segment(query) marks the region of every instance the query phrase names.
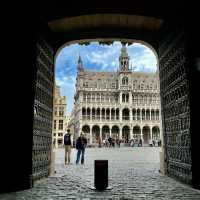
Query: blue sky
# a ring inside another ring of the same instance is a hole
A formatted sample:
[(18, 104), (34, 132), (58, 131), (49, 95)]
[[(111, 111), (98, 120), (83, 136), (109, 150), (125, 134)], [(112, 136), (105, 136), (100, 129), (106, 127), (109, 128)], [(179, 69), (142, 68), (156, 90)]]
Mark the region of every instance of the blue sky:
[[(77, 62), (79, 54), (80, 54), (83, 62), (84, 68), (88, 70), (103, 71), (116, 71), (119, 65), (119, 59), (120, 51), (122, 46), (120, 42), (115, 42), (110, 45), (101, 45), (97, 42), (91, 42), (90, 45), (85, 45), (73, 44), (65, 47), (61, 50), (56, 59), (56, 84), (61, 87), (61, 95), (68, 97), (67, 98), (67, 115), (71, 115), (70, 114), (73, 108), (74, 97), (75, 89), (75, 85), (77, 70)], [(134, 66), (134, 71), (149, 72), (155, 72), (156, 70), (157, 61), (155, 56), (151, 49), (139, 43), (135, 43), (127, 47), (130, 58), (130, 65)]]

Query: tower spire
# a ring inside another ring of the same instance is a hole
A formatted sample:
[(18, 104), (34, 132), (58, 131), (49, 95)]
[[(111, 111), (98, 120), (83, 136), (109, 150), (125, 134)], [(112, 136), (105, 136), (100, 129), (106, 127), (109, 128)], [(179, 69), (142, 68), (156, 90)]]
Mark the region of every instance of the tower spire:
[(119, 59), (119, 65), (120, 71), (128, 72), (129, 70), (129, 59), (131, 58), (129, 58), (126, 45), (123, 43), (122, 44), (121, 53)]

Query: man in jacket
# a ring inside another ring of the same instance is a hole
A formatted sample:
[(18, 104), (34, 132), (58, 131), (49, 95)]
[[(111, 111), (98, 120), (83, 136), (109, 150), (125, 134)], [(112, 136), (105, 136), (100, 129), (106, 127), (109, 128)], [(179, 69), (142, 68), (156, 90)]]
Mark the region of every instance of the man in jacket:
[(78, 164), (80, 159), (80, 155), (81, 157), (81, 164), (84, 164), (84, 159), (85, 149), (87, 145), (87, 140), (82, 133), (81, 133), (76, 142), (77, 155), (76, 164)]
[(70, 164), (70, 157), (72, 144), (71, 139), (70, 129), (67, 129), (67, 133), (64, 135), (64, 139), (65, 151), (65, 166), (67, 163)]

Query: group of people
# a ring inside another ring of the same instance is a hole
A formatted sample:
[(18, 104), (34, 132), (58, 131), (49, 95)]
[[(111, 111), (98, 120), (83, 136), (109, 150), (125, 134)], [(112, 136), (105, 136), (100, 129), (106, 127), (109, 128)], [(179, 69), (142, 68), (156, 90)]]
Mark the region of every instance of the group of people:
[[(77, 151), (76, 164), (79, 164), (80, 158), (81, 156), (81, 164), (84, 164), (84, 159), (85, 149), (87, 145), (87, 140), (82, 133), (81, 133), (77, 140), (76, 141), (76, 147)], [(71, 160), (70, 155), (71, 157), (71, 149), (73, 145), (72, 145), (70, 129), (68, 129), (66, 134), (64, 136), (65, 153), (65, 165), (68, 164), (70, 164)]]
[(152, 139), (154, 140), (150, 140), (149, 142), (149, 146), (159, 146), (160, 148), (161, 144), (161, 140), (160, 139), (156, 140)]
[(136, 143), (138, 146), (142, 146), (142, 139), (136, 140), (138, 139), (133, 140), (135, 139), (129, 140), (115, 138), (117, 139), (115, 139), (111, 137), (105, 139), (102, 141), (102, 145), (99, 139), (99, 147), (103, 146), (104, 147), (116, 147), (114, 146), (120, 147), (121, 142), (122, 143), (127, 145), (125, 146), (129, 145), (127, 146), (131, 146), (133, 147)]
[[(117, 139), (115, 139), (110, 137), (108, 138), (103, 140), (102, 143), (103, 147), (113, 147), (117, 146), (120, 147), (121, 140)], [(101, 147), (101, 143), (99, 143), (99, 147)]]
[(141, 148), (143, 143), (141, 138), (139, 139), (133, 139), (130, 141), (130, 145), (131, 147), (138, 146), (139, 147), (140, 146)]
[[(121, 143), (125, 143), (129, 145), (128, 146), (134, 147), (135, 145), (139, 146), (143, 146), (141, 137), (140, 139), (125, 140), (115, 139), (110, 137), (108, 138), (103, 140), (102, 143), (99, 139), (99, 146), (100, 148), (103, 144), (103, 147), (113, 147), (118, 146), (119, 148)], [(77, 156), (76, 157), (76, 164), (80, 164), (79, 163), (81, 157), (81, 164), (84, 164), (84, 161), (85, 149), (87, 145), (87, 140), (82, 133), (81, 133), (77, 140), (76, 141)], [(70, 164), (71, 159), (70, 158), (71, 153), (71, 149), (73, 145), (71, 139), (71, 134), (69, 128), (64, 136), (65, 154), (65, 165), (68, 164)], [(156, 146), (156, 142), (157, 144), (157, 146), (161, 146), (161, 140), (156, 140), (158, 141), (152, 140), (149, 142), (149, 146)]]

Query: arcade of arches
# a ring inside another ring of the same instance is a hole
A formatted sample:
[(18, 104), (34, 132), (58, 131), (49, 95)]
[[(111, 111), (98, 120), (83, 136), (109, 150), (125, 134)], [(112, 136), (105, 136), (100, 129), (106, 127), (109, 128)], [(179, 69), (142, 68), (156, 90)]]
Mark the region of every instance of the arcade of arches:
[(122, 127), (121, 127), (117, 125), (110, 126), (108, 125), (100, 125), (102, 126), (96, 125), (91, 126), (87, 125), (83, 125), (82, 130), (82, 131), (88, 140), (89, 143), (98, 143), (99, 139), (102, 140), (107, 139), (110, 137), (114, 138), (112, 139), (117, 139), (124, 140), (125, 144), (126, 143), (131, 139), (138, 139), (136, 140), (142, 139), (144, 144), (149, 144), (149, 140), (151, 139), (156, 140), (160, 139), (160, 130), (158, 126), (148, 127), (150, 126), (141, 126), (137, 125), (131, 128), (130, 126), (126, 125)]

